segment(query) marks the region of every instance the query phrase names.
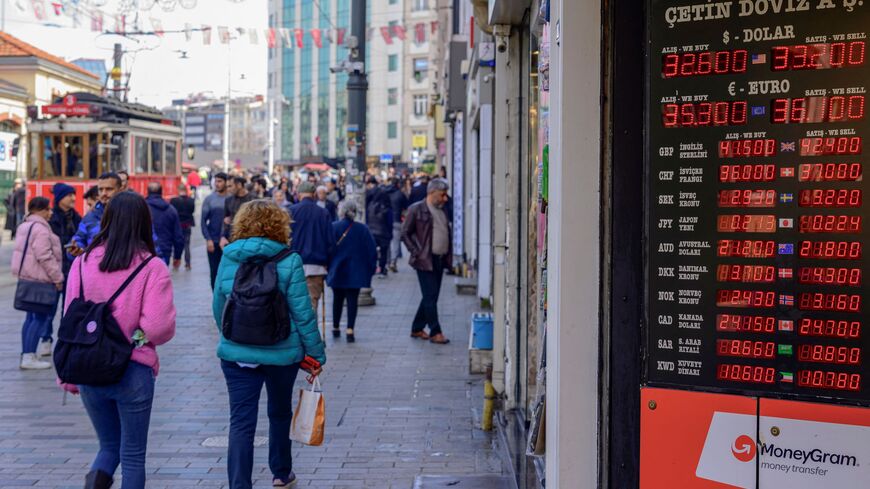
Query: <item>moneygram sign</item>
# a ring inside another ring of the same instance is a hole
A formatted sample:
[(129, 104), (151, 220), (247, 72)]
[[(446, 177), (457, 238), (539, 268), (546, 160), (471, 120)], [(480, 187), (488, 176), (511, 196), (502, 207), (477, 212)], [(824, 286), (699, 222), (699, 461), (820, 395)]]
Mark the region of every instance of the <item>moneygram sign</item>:
[[(805, 489), (858, 487), (858, 481), (870, 481), (870, 427), (763, 416), (757, 417), (743, 414), (714, 412), (695, 474), (699, 478), (747, 489), (785, 487), (792, 489)], [(745, 433), (753, 433), (757, 430), (761, 438), (758, 442)]]

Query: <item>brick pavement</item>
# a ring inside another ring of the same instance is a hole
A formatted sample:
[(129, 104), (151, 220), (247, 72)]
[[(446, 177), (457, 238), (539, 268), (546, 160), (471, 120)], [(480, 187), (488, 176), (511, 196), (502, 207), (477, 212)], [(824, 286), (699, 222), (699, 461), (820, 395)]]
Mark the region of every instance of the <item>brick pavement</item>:
[[(323, 378), (327, 409), (326, 441), (322, 447), (304, 447), (294, 444), (294, 467), (303, 488), (410, 488), (417, 474), (500, 474), (507, 470), (495, 449), (492, 436), (477, 429), (482, 398), (482, 379), (467, 373), (468, 318), (475, 307), (475, 298), (455, 295), (452, 279), (446, 277), (439, 306), (446, 333), (454, 342), (445, 347), (409, 339), (410, 322), (420, 297), (415, 276), (405, 264), (397, 275), (374, 283), (378, 306), (361, 308), (356, 330), (357, 343), (351, 345), (328, 338), (328, 361)], [(174, 280), (178, 314), (177, 338), (160, 350), (162, 369), (158, 379), (148, 450), (148, 488), (225, 487), (225, 448), (202, 445), (207, 438), (219, 445), (228, 428), (228, 410), (225, 384), (214, 352), (217, 334), (211, 315), (204, 246), (199, 239), (194, 244), (194, 271), (177, 273)], [(0, 487), (78, 488), (98, 445), (79, 399), (71, 395), (64, 406), (52, 372), (23, 372), (17, 368), (23, 313), (11, 309), (13, 287), (0, 285), (0, 443)], [(256, 449), (255, 487), (271, 487), (268, 467), (266, 446)], [(265, 406), (262, 402), (258, 435), (267, 436)], [(8, 276), (8, 262), (0, 263), (0, 275)]]

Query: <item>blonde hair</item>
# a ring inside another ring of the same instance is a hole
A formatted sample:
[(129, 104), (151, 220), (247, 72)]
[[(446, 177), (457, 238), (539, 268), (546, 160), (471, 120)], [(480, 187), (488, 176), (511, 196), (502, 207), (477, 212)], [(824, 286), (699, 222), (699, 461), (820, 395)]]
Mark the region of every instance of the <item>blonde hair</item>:
[(263, 237), (284, 244), (289, 245), (291, 241), (290, 232), (290, 218), (287, 212), (282, 209), (272, 201), (264, 199), (258, 199), (243, 204), (233, 218), (231, 241), (255, 237)]

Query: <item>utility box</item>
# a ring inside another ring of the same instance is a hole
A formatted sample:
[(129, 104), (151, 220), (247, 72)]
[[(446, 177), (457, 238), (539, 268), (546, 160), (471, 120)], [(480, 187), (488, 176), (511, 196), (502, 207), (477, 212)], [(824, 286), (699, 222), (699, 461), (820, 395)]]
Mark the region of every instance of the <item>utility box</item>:
[(471, 318), (472, 326), (469, 332), (469, 372), (473, 374), (482, 374), (486, 373), (486, 369), (492, 365), (493, 329), (493, 321), (491, 313), (474, 313)]

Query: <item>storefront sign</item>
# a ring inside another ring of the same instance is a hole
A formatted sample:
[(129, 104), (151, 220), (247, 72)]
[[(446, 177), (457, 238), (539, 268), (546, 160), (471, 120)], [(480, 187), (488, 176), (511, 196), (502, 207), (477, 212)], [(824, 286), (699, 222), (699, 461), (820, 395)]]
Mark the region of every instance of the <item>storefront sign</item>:
[(77, 103), (77, 98), (73, 95), (66, 95), (63, 99), (61, 104), (55, 104), (42, 106), (41, 111), (42, 115), (60, 116), (58, 115), (75, 116), (87, 116), (92, 114), (91, 105)]
[(0, 171), (16, 171), (16, 157), (12, 157), (12, 151), (15, 139), (19, 137), (18, 134), (7, 132), (0, 132)]

